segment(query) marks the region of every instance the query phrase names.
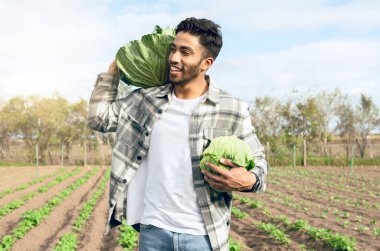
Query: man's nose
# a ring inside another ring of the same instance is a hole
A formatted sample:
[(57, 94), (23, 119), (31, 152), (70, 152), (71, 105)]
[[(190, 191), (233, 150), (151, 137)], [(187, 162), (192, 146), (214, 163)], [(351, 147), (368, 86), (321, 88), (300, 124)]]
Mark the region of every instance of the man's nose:
[(169, 55), (169, 63), (174, 64), (174, 63), (178, 63), (179, 61), (179, 53), (177, 52), (171, 52)]

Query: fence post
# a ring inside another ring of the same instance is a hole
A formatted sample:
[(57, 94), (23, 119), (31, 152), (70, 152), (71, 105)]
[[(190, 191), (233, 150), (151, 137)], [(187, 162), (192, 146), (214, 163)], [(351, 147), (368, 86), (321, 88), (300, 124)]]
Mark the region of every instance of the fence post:
[(269, 141), (266, 142), (267, 156), (266, 157), (268, 165), (270, 162), (269, 163), (270, 155), (270, 145)]
[(355, 148), (355, 144), (353, 144), (352, 147), (351, 159), (350, 164), (350, 171), (352, 175), (353, 172), (354, 159), (355, 151), (354, 153)]
[(303, 166), (306, 167), (307, 165), (307, 154), (306, 145), (306, 141), (304, 138), (303, 143)]
[(63, 167), (63, 161), (64, 155), (63, 157), (64, 153), (64, 146), (65, 145), (61, 144), (61, 167)]
[(293, 144), (293, 167), (297, 166), (296, 165), (296, 144)]
[(87, 165), (86, 161), (87, 157), (86, 144), (86, 140), (84, 140), (84, 164), (85, 168)]
[(38, 167), (39, 165), (38, 154), (39, 156), (38, 151), (38, 144), (36, 144), (36, 177), (38, 177)]

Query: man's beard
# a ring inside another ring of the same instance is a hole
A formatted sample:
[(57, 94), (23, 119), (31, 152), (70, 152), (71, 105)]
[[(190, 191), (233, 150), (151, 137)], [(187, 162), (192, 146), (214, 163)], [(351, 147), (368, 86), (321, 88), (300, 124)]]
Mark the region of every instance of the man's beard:
[[(187, 73), (188, 73), (188, 76), (178, 80), (173, 80), (170, 76), (170, 72), (169, 75), (169, 79), (172, 84), (179, 86), (183, 86), (199, 76), (199, 72), (200, 64), (197, 64), (197, 65), (184, 68), (181, 72), (182, 74)], [(170, 69), (170, 64), (169, 67)]]

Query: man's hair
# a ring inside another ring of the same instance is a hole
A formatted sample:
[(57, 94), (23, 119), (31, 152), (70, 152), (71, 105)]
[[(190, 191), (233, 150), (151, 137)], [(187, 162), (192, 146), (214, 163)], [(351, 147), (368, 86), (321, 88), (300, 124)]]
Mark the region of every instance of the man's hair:
[(222, 34), (219, 25), (210, 20), (202, 18), (203, 19), (199, 19), (192, 17), (184, 20), (179, 23), (176, 28), (175, 32), (177, 34), (182, 31), (183, 32), (187, 32), (191, 34), (199, 37), (199, 41), (201, 45), (205, 47), (206, 49), (204, 57), (211, 57), (215, 59), (218, 55), (223, 44), (222, 38)]

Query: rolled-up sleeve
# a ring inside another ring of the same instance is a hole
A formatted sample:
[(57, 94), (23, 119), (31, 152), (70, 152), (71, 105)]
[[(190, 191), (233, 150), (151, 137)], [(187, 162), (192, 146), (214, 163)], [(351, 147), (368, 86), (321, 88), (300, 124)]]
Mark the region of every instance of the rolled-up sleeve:
[(265, 159), (264, 148), (258, 139), (251, 121), (251, 117), (248, 108), (248, 104), (242, 102), (242, 108), (241, 112), (244, 118), (239, 122), (237, 136), (247, 142), (251, 147), (255, 164), (255, 168), (249, 170), (254, 173), (259, 180), (259, 184), (251, 189), (253, 190), (246, 191), (258, 192), (266, 190), (266, 185), (268, 170), (268, 165)]
[(120, 103), (116, 99), (118, 88), (119, 79), (111, 74), (106, 73), (102, 73), (98, 75), (95, 83), (95, 87), (92, 93), (89, 103), (89, 109), (87, 123), (90, 128), (97, 131), (104, 132), (114, 132), (116, 129), (118, 120), (118, 116), (120, 108)]

